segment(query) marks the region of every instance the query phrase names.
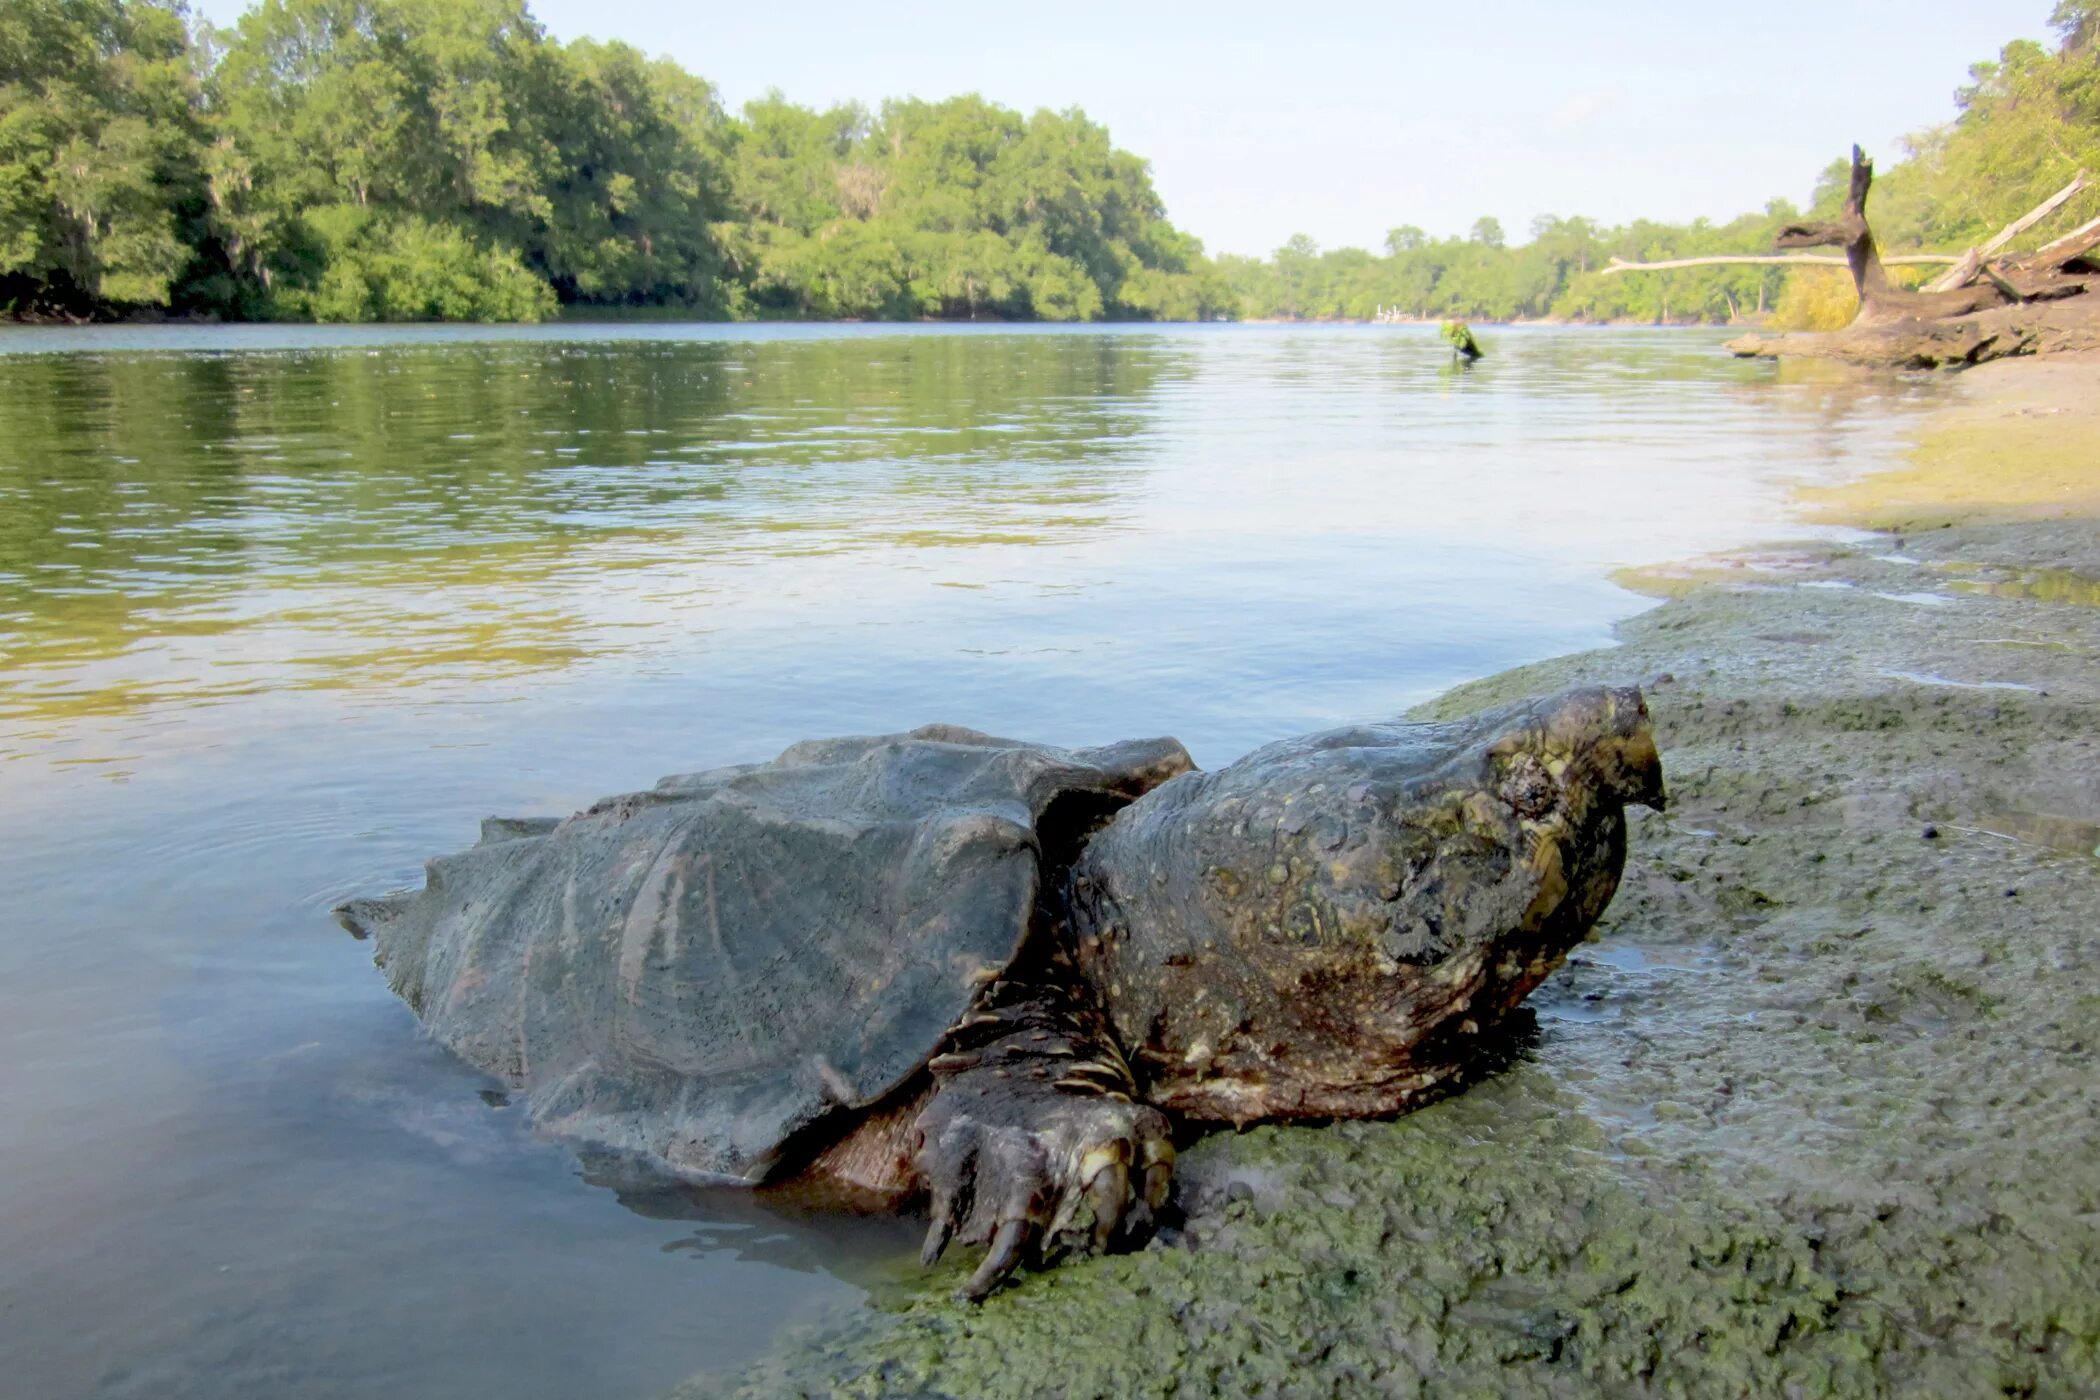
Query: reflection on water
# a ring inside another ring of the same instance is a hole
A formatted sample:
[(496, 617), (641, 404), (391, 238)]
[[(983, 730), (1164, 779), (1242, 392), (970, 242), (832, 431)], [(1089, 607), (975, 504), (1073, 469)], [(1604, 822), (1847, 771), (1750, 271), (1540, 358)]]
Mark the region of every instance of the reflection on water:
[(1857, 378), (1787, 383), (1699, 334), (1508, 332), (1464, 375), (1426, 330), (1225, 327), (1120, 331), (559, 327), (525, 331), (212, 329), (0, 332), (0, 951), (0, 1345), (14, 1390), (34, 1395), (649, 1395), (696, 1368), (735, 1365), (784, 1326), (855, 1300), (906, 1265), (912, 1229), (637, 1183), (529, 1136), (492, 1084), (435, 1050), (324, 911), (346, 894), (415, 881), (423, 857), (466, 844), (487, 812), (560, 812), (671, 773), (766, 756), (798, 738), (950, 721), (1060, 743), (1173, 732), (1208, 764), (1284, 734), (1394, 712), (1464, 678), (1604, 639), (1642, 601), (1605, 581), (1610, 569), (1726, 547), (1776, 529), (1787, 484), (1876, 465), (1914, 388)]
[(613, 1193), (623, 1208), (650, 1219), (683, 1223), (687, 1233), (660, 1246), (664, 1252), (724, 1257), (802, 1273), (838, 1277), (869, 1289), (901, 1281), (917, 1273), (916, 1247), (923, 1239), (924, 1225), (867, 1201), (854, 1201), (850, 1189), (796, 1180), (758, 1191), (678, 1182), (665, 1178), (636, 1163), (584, 1149), (580, 1154), (583, 1181)]
[(554, 668), (633, 643), (574, 595), (603, 592), (614, 570), (674, 580), (692, 598), (723, 589), (718, 572), (745, 563), (871, 547), (1040, 543), (1109, 526), (1144, 426), (1134, 407), (1177, 357), (1173, 346), (1118, 350), (1102, 340), (1047, 358), (1025, 340), (987, 341), (958, 356), (954, 340), (918, 337), (871, 348), (862, 342), (578, 346), (504, 345), (273, 355), (0, 357), (0, 615), (8, 653), (0, 716), (58, 718), (290, 687), (365, 687)]

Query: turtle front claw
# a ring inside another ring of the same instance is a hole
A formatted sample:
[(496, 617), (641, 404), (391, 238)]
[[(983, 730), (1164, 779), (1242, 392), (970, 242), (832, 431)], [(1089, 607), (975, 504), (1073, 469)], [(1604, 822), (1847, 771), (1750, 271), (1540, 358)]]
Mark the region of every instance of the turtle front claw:
[(931, 1266), (953, 1241), (990, 1244), (983, 1261), (958, 1291), (958, 1299), (980, 1301), (1027, 1259), (1104, 1251), (1119, 1239), (1143, 1235), (1169, 1192), (1174, 1156), (1167, 1120), (1157, 1109), (1069, 1072), (1081, 1067), (1062, 1059), (1063, 1086), (1035, 1074), (1022, 1055), (994, 1067), (984, 1062), (945, 1076), (919, 1121), (921, 1138), (916, 1163), (930, 1193), (931, 1221), (921, 1257)]

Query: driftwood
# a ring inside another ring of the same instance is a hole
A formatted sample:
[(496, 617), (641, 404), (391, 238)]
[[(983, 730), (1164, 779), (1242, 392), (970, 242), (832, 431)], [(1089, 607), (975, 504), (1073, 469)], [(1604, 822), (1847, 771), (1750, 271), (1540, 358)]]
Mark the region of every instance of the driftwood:
[(2085, 174), (2081, 170), (2069, 184), (2034, 209), (2007, 226), (1985, 244), (1970, 249), (1950, 271), (1923, 288), (1927, 293), (1949, 291), (1967, 284), (1981, 272), (1984, 262), (2022, 233), (2047, 217), (2085, 187)]
[(1855, 144), (1846, 201), (1839, 219), (1820, 223), (1788, 225), (1777, 231), (1775, 247), (1802, 248), (1835, 244), (1843, 247), (1859, 297), (1859, 309), (1854, 326), (1884, 325), (1910, 319), (1959, 316), (2002, 303), (1996, 289), (1958, 288), (1942, 292), (1921, 292), (1895, 287), (1889, 280), (1863, 209), (1872, 183), (1873, 165)]
[[(1716, 265), (1748, 265), (1781, 266), (1807, 265), (1847, 267), (1847, 259), (1839, 256), (1808, 254), (1782, 255), (1709, 255), (1652, 262), (1630, 262), (1614, 256), (1597, 274), (1608, 275), (1633, 271), (1653, 271)], [(1883, 258), (1884, 265), (1946, 265), (1958, 263), (1960, 259), (1950, 254), (1908, 254)]]
[(2062, 300), (2001, 306), (1963, 317), (1907, 322), (1824, 333), (1798, 333), (1769, 337), (1752, 333), (1729, 342), (1727, 348), (1738, 356), (1772, 358), (1807, 357), (1839, 360), (1876, 368), (1925, 369), (1965, 366), (2011, 356), (2100, 350), (2100, 297), (2088, 295)]
[(1864, 210), (1872, 182), (1872, 165), (1854, 145), (1848, 194), (1838, 219), (1783, 227), (1774, 240), (1778, 248), (1842, 247), (1859, 296), (1859, 312), (1844, 332), (1769, 338), (1753, 334), (1730, 343), (1732, 351), (1745, 356), (1814, 355), (1883, 365), (1914, 366), (1972, 363), (2008, 355), (2100, 347), (2100, 297), (2093, 296), (2100, 272), (2073, 266), (2100, 243), (2099, 220), (2027, 257), (1994, 264), (1991, 256), (2068, 201), (2084, 187), (2083, 176), (1985, 244), (1958, 259), (1950, 272), (1918, 292), (1891, 285)]
[(2096, 218), (2061, 238), (2045, 245), (2024, 262), (2035, 267), (2055, 269), (2077, 260), (2100, 245), (2100, 218)]

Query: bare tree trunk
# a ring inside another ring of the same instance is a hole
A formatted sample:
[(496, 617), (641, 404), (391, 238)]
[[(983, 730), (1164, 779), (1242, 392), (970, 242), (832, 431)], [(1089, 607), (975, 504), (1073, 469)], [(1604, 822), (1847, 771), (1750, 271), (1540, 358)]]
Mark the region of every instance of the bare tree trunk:
[(1875, 240), (1864, 216), (1864, 204), (1872, 183), (1872, 165), (1857, 145), (1853, 146), (1849, 192), (1840, 218), (1822, 223), (1785, 226), (1775, 236), (1775, 247), (1802, 248), (1834, 244), (1842, 247), (1859, 296), (1859, 310), (1852, 325), (1862, 328), (1887, 325), (1905, 320), (1957, 316), (2004, 304), (1997, 288), (1986, 284), (1937, 293), (1922, 293), (1895, 288), (1889, 283)]
[(1829, 245), (1841, 246), (1858, 293), (1860, 308), (1856, 323), (1873, 324), (1911, 314), (1909, 308), (1894, 306), (1891, 287), (1879, 256), (1877, 244), (1864, 216), (1864, 205), (1871, 187), (1873, 168), (1858, 145), (1853, 145), (1849, 188), (1840, 218), (1833, 221), (1785, 226), (1778, 231), (1773, 246), (1780, 248), (1807, 248)]

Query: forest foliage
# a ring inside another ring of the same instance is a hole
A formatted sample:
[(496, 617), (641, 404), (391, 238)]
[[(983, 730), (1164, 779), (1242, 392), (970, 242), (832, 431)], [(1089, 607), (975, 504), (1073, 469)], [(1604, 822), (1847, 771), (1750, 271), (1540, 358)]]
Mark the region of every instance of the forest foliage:
[[(553, 41), (519, 0), (262, 0), (228, 31), (197, 22), (178, 0), (0, 0), (0, 311), (68, 316), (155, 313), (328, 320), (533, 320), (559, 311), (649, 307), (696, 317), (1102, 319), (1367, 318), (1382, 312), (1423, 318), (1726, 321), (1816, 299), (1777, 268), (1726, 268), (1605, 277), (1607, 262), (1769, 250), (1774, 227), (1802, 213), (1781, 200), (1727, 223), (1601, 225), (1544, 215), (1515, 246), (1492, 217), (1451, 238), (1398, 226), (1379, 250), (1321, 249), (1301, 235), (1267, 258), (1211, 257), (1169, 221), (1146, 164), (1078, 110), (1021, 114), (975, 96), (813, 110), (772, 94), (730, 114), (707, 81), (620, 43)], [(1877, 184), (1872, 212), (1886, 247), (1959, 248), (2036, 202), (2082, 167), (2100, 175), (2100, 0), (2063, 0), (2054, 46), (2019, 40), (1973, 71), (1955, 122), (1918, 134)], [(1842, 173), (1825, 172), (1814, 205), (1842, 198)]]
[(1194, 240), (1169, 224), (1146, 165), (1078, 111), (1019, 114), (975, 97), (813, 111), (770, 96), (732, 117), (706, 81), (619, 43), (552, 41), (518, 0), (263, 0), (227, 32), (199, 24), (174, 0), (0, 0), (0, 309), (70, 315), (150, 309), (258, 318), (531, 320), (570, 307), (668, 307), (691, 315), (812, 317), (1197, 318), (1230, 313), (1230, 293)]

